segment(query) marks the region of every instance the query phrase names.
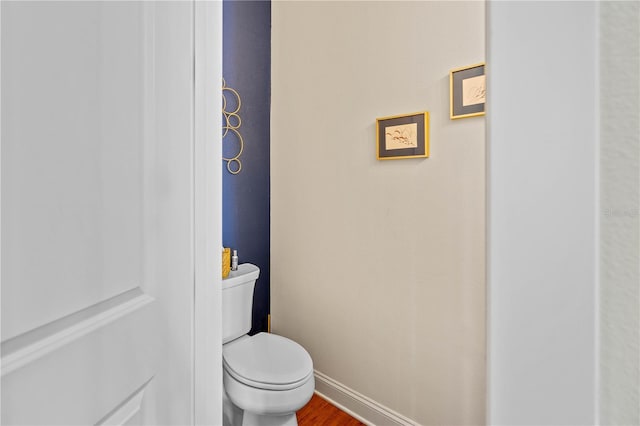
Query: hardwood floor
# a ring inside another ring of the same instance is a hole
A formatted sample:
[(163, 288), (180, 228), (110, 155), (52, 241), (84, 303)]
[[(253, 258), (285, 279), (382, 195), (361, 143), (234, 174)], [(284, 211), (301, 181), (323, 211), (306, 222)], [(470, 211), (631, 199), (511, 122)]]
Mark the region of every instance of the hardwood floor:
[(340, 410), (319, 396), (314, 394), (310, 402), (297, 412), (298, 426), (358, 426), (364, 424)]

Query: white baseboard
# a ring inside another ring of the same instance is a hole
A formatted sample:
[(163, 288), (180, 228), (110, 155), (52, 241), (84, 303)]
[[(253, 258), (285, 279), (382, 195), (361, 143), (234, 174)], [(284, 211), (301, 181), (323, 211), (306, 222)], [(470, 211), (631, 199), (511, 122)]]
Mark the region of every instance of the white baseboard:
[(415, 422), (386, 407), (334, 380), (319, 371), (315, 370), (316, 390), (317, 394), (353, 417), (366, 424), (372, 426), (393, 426), (397, 425), (402, 426), (417, 426)]

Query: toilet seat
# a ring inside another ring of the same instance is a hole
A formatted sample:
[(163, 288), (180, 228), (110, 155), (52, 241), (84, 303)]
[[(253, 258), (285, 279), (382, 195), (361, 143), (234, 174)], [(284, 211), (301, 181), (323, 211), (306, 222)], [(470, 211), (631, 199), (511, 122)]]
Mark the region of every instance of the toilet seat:
[(299, 344), (282, 336), (266, 333), (260, 333), (251, 337), (228, 343), (223, 348), (223, 362), (225, 371), (236, 380), (244, 384), (258, 389), (275, 390), (290, 390), (304, 385), (313, 375), (313, 366), (311, 358), (307, 351)]

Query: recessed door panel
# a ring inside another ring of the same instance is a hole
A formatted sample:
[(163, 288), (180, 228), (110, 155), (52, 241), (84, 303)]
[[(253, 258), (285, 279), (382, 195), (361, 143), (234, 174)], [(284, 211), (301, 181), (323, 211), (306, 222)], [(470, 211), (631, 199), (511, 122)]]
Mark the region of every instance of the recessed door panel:
[(154, 336), (145, 330), (154, 322), (153, 302), (142, 306), (111, 322), (99, 325), (96, 329), (39, 356), (2, 377), (3, 424), (29, 424), (33, 425), (58, 424), (96, 424), (115, 408), (120, 406), (140, 388), (152, 380), (158, 367), (156, 358)]
[(142, 284), (142, 171), (145, 39), (149, 41), (141, 3), (109, 5), (53, 2), (24, 5), (3, 3), (2, 18), (2, 123), (2, 220), (3, 252), (2, 285), (2, 338), (10, 338)]

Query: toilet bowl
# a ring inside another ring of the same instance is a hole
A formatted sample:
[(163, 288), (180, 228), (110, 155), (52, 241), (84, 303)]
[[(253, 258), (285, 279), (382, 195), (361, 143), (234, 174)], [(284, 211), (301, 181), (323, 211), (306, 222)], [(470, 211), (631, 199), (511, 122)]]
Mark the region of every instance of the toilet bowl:
[(223, 346), (223, 381), (225, 391), (231, 403), (242, 412), (242, 423), (238, 417), (239, 410), (234, 410), (235, 418), (232, 424), (243, 425), (297, 425), (295, 412), (301, 408), (311, 399), (315, 386), (312, 361), (308, 353), (296, 342), (278, 335), (264, 333), (260, 333), (254, 336), (239, 339)]
[(296, 411), (303, 407), (312, 397), (315, 387), (312, 359), (306, 350), (299, 344), (285, 337), (268, 333), (259, 333), (253, 336), (246, 335), (250, 327), (250, 316), (254, 283), (260, 270), (252, 264), (239, 265), (238, 271), (232, 271), (227, 279), (223, 280), (223, 379), (225, 393), (224, 408), (224, 424), (231, 426), (272, 426), (297, 425)]

